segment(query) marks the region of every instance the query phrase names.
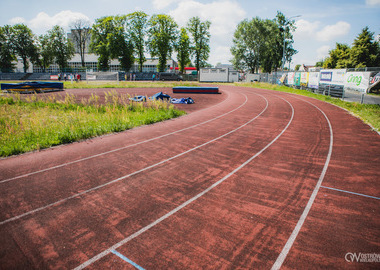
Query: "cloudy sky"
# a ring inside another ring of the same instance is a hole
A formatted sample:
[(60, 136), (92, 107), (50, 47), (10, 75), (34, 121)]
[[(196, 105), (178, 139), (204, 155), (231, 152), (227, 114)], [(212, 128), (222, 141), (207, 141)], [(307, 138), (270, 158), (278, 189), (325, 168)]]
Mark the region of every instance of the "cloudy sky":
[(376, 35), (380, 34), (380, 0), (294, 0), (286, 1), (264, 0), (259, 1), (255, 0), (141, 0), (137, 1), (125, 0), (68, 0), (62, 1), (40, 0), (0, 0), (0, 7), (1, 13), (0, 25), (24, 23), (30, 27), (35, 34), (43, 34), (57, 24), (63, 27), (68, 31), (71, 23), (80, 18), (92, 21), (103, 16), (126, 14), (139, 10), (143, 11), (150, 15), (157, 14), (170, 14), (180, 26), (185, 26), (190, 17), (198, 16), (203, 20), (211, 20), (211, 54), (208, 62), (214, 65), (218, 63), (228, 63), (231, 58), (230, 50), (233, 34), (239, 22), (247, 18), (259, 17), (263, 19), (274, 19), (278, 9), (288, 17), (300, 15), (300, 17), (295, 18), (297, 29), (294, 34), (294, 48), (300, 52), (293, 57), (292, 67), (296, 64), (313, 64), (327, 55), (329, 50), (334, 48), (336, 42), (350, 44), (366, 25)]

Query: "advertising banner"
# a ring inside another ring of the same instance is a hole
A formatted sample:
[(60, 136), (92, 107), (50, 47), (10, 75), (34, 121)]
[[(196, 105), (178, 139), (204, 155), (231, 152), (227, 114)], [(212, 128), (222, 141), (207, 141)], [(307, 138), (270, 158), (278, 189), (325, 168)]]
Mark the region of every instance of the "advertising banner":
[(301, 72), (300, 82), (301, 86), (307, 87), (308, 85), (309, 76), (309, 72)]
[(294, 80), (295, 74), (294, 72), (290, 72), (289, 71), (288, 76), (287, 80), (288, 78), (287, 84), (290, 85), (294, 85)]
[(347, 72), (345, 76), (345, 80), (344, 89), (347, 90), (353, 90), (365, 93), (367, 90), (369, 86), (369, 81), (371, 73), (372, 72)]
[(301, 85), (300, 82), (301, 76), (301, 72), (296, 72), (294, 78), (294, 83), (296, 86), (300, 86)]
[(89, 75), (91, 74), (87, 74), (87, 80), (96, 80), (96, 75), (91, 75), (93, 74)]
[(372, 79), (371, 78), (369, 89), (368, 87), (368, 92), (372, 92), (371, 91), (380, 89), (380, 72), (376, 74), (375, 74)]
[(318, 72), (309, 72), (309, 76), (308, 85), (309, 88), (318, 89), (319, 87), (319, 81), (320, 73)]
[(320, 71), (320, 83), (323, 84), (339, 85), (342, 86), (345, 84), (345, 79), (346, 69), (325, 69)]

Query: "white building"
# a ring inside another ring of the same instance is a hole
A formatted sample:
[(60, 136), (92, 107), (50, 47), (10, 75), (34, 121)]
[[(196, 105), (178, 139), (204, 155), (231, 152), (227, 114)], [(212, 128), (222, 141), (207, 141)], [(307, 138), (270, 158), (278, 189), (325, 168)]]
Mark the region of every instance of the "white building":
[(238, 72), (233, 70), (229, 70), (228, 68), (201, 68), (199, 74), (199, 81), (202, 82), (238, 82), (239, 78), (239, 76)]

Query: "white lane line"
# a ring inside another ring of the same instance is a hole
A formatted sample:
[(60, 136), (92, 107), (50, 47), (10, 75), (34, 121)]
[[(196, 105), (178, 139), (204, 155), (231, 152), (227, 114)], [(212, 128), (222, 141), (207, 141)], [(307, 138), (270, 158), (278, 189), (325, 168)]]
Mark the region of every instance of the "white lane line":
[(218, 140), (235, 132), (240, 129), (244, 127), (259, 117), (265, 112), (268, 107), (268, 102), (266, 98), (260, 95), (266, 102), (266, 107), (256, 116), (244, 124), (235, 129), (228, 132), (222, 135), (207, 142), (190, 149), (181, 153), (144, 168), (110, 181), (101, 185), (97, 186), (76, 194), (46, 205), (13, 217), (0, 222), (0, 226), (7, 223), (35, 213), (43, 210), (52, 206), (62, 203), (80, 196), (85, 194), (99, 189), (109, 185), (120, 181), (132, 176), (136, 175), (140, 173), (158, 166), (169, 161), (184, 155), (202, 147)]
[[(208, 120), (195, 125), (184, 128), (176, 131), (159, 136), (133, 144), (112, 150), (108, 151), (98, 154), (90, 156), (80, 159), (55, 166), (40, 170), (25, 174), (10, 178), (6, 179), (0, 181), (0, 184), (8, 182), (14, 180), (26, 177), (40, 173), (52, 170), (73, 164), (84, 161), (104, 155), (112, 153), (126, 149), (135, 146), (145, 143), (153, 141), (161, 138), (175, 134), (192, 128), (208, 123), (217, 119), (225, 116), (239, 109), (245, 105), (247, 103), (248, 99), (246, 95), (242, 94), (244, 97), (245, 95), (245, 100), (243, 104), (242, 104), (236, 108), (228, 112), (211, 119)], [(212, 108), (213, 107), (221, 104), (227, 100), (227, 99), (221, 103), (215, 105), (211, 107), (203, 109), (203, 110)]]
[(330, 134), (330, 142), (328, 154), (321, 174), (308, 202), (293, 231), (286, 243), (281, 252), (277, 258), (271, 269), (274, 270), (280, 269), (289, 252), (305, 221), (311, 208), (320, 188), (328, 167), (331, 158), (333, 146), (333, 132), (331, 124), (329, 119), (323, 111), (315, 105), (303, 99), (297, 98), (298, 99), (305, 102), (310, 104), (319, 110), (324, 116), (329, 126)]
[(111, 250), (111, 252), (126, 262), (130, 264), (136, 268), (140, 270), (145, 270), (145, 269), (131, 260), (115, 250)]
[(276, 137), (262, 149), (239, 166), (232, 171), (224, 177), (216, 182), (200, 193), (185, 202), (153, 222), (136, 232), (107, 249), (93, 257), (87, 261), (75, 268), (75, 270), (79, 270), (84, 268), (90, 265), (96, 261), (109, 254), (109, 253), (125, 244), (153, 227), (182, 209), (207, 193), (211, 190), (219, 185), (237, 172), (248, 164), (254, 159), (262, 153), (268, 148), (287, 130), (291, 123), (293, 119), (294, 115), (294, 108), (287, 100), (283, 99), (285, 101), (289, 104), (292, 110), (292, 115), (286, 126), (277, 137)]
[(380, 200), (380, 197), (377, 197), (364, 194), (360, 193), (353, 192), (345, 190), (329, 187), (325, 186), (321, 186), (321, 188), (323, 188), (332, 190), (341, 192), (351, 194), (360, 196), (374, 199)]

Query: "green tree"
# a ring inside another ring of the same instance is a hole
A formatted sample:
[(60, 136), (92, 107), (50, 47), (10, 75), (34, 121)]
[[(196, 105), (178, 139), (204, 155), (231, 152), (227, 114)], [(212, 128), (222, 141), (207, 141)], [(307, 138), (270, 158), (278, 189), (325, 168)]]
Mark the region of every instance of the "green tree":
[(158, 57), (159, 61), (158, 71), (162, 72), (165, 71), (167, 59), (170, 57), (176, 43), (177, 38), (178, 34), (178, 27), (176, 23), (171, 16), (167, 15), (159, 14), (161, 15), (154, 15), (150, 18), (149, 23), (150, 28), (148, 32), (149, 34), (148, 46), (150, 53), (152, 57)]
[(113, 26), (114, 28), (112, 32), (108, 37), (108, 47), (110, 51), (110, 57), (113, 59), (118, 59), (122, 70), (128, 71), (131, 68), (134, 61), (133, 52), (134, 54), (134, 48), (131, 36), (129, 30), (131, 26), (127, 22), (127, 16), (113, 16)]
[(323, 59), (321, 60), (317, 62), (316, 62), (315, 66), (318, 67), (323, 67), (324, 63), (325, 60)]
[(281, 66), (283, 56), (282, 51), (283, 53), (283, 39), (281, 33), (281, 27), (277, 24), (275, 20), (266, 19), (262, 21), (261, 35), (265, 41), (260, 52), (261, 56), (260, 66), (264, 72), (271, 72), (277, 69)]
[(51, 41), (52, 50), (54, 57), (55, 61), (58, 65), (61, 71), (62, 70), (63, 71), (67, 66), (68, 68), (68, 62), (74, 55), (75, 50), (74, 47), (73, 43), (66, 37), (66, 34), (63, 28), (57, 25), (47, 32)]
[(356, 38), (353, 43), (350, 54), (350, 59), (353, 66), (358, 68), (361, 67), (369, 67), (380, 66), (380, 47), (379, 42), (374, 42), (374, 33), (369, 31), (368, 25), (362, 31)]
[(266, 44), (269, 44), (265, 23), (263, 20), (257, 17), (250, 20), (246, 19), (239, 23), (234, 33), (233, 45), (231, 48), (231, 52), (233, 56), (232, 62), (236, 69), (241, 69), (243, 70), (248, 69), (252, 73), (258, 72), (260, 66), (263, 61), (264, 55), (267, 48)]
[(148, 15), (142, 11), (138, 11), (127, 15), (128, 22), (131, 36), (139, 64), (139, 71), (142, 72), (143, 64), (146, 60), (144, 53), (145, 51), (145, 38), (147, 33), (148, 21)]
[(302, 65), (298, 64), (296, 65), (294, 70), (296, 71), (300, 71), (299, 70), (301, 66)]
[[(277, 12), (277, 17), (273, 20), (266, 19), (264, 20), (257, 17), (250, 20), (246, 19), (239, 23), (234, 33), (233, 45), (231, 48), (231, 52), (233, 56), (232, 62), (236, 69), (247, 69), (254, 74), (261, 67), (264, 72), (270, 72), (280, 67), (284, 56), (285, 61), (291, 61), (292, 56), (298, 52), (292, 48), (293, 40), (292, 31), (294, 31), (294, 21), (288, 20), (281, 12)], [(285, 52), (284, 49), (284, 40), (285, 42)]]
[(26, 72), (29, 67), (29, 60), (33, 61), (33, 60), (38, 58), (37, 52), (37, 48), (35, 44), (35, 37), (31, 30), (27, 26), (23, 24), (15, 24), (11, 29), (10, 34), (11, 34), (10, 38), (12, 49), (16, 55), (22, 58), (24, 72)]
[(350, 60), (350, 48), (347, 44), (336, 43), (336, 45), (335, 49), (329, 51), (329, 55), (325, 60), (323, 64), (324, 69), (325, 68), (347, 68), (352, 67), (352, 63)]
[(11, 41), (10, 39), (11, 35), (11, 26), (7, 25), (3, 26), (5, 27), (0, 27), (0, 71), (3, 72), (12, 72), (14, 68), (14, 66), (13, 61), (17, 61), (17, 59), (13, 52)]
[(90, 46), (91, 51), (99, 56), (98, 59), (98, 70), (109, 70), (109, 64), (111, 59), (109, 47), (109, 35), (111, 35), (113, 31), (113, 17), (108, 16), (106, 17), (98, 18), (95, 22), (92, 27), (92, 37), (91, 41)]
[(51, 38), (49, 34), (44, 34), (46, 35), (40, 35), (38, 39), (38, 51), (39, 57), (36, 64), (42, 68), (44, 73), (48, 67), (54, 62), (54, 55), (53, 44)]
[(192, 42), (192, 54), (195, 59), (195, 66), (199, 72), (200, 67), (203, 67), (209, 57), (210, 49), (210, 30), (211, 22), (207, 21), (202, 22), (199, 17), (193, 17), (188, 21), (187, 27), (190, 33)]
[(131, 37), (129, 33), (129, 26), (127, 22), (127, 16), (110, 16), (97, 19), (92, 28), (92, 39), (90, 44), (90, 48), (95, 54), (99, 55), (98, 62), (98, 70), (108, 70), (110, 61), (112, 59), (118, 59), (123, 70), (129, 70), (132, 65), (134, 60), (133, 55), (133, 45)]
[(292, 32), (296, 29), (295, 25), (295, 21), (287, 18), (285, 16), (282, 12), (278, 11), (276, 17), (274, 21), (276, 22), (278, 26), (280, 31), (281, 32), (276, 35), (280, 34), (279, 39), (282, 40), (282, 45), (281, 52), (283, 56), (282, 63), (282, 67), (284, 67), (285, 63), (287, 62), (291, 63), (293, 55), (295, 55), (298, 51), (293, 48), (293, 42), (294, 44), (293, 36)]
[(178, 42), (176, 46), (177, 56), (178, 61), (181, 74), (182, 73), (184, 73), (184, 67), (190, 63), (190, 39), (187, 33), (186, 28), (181, 28), (180, 32), (180, 36)]

